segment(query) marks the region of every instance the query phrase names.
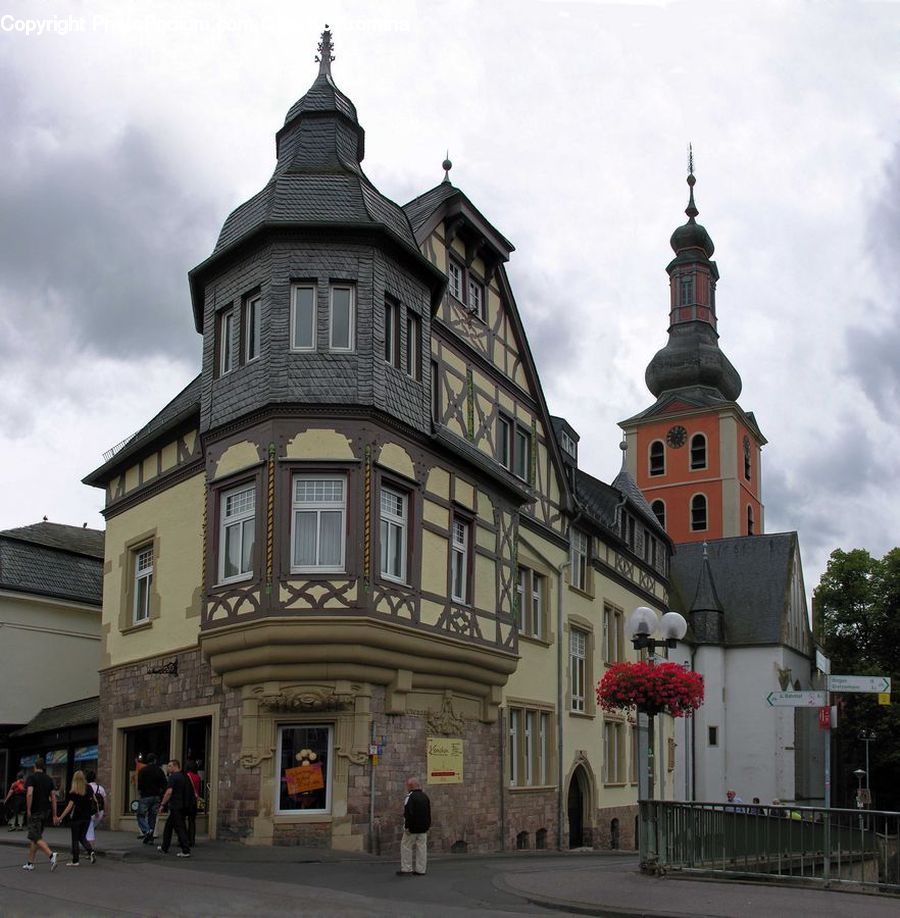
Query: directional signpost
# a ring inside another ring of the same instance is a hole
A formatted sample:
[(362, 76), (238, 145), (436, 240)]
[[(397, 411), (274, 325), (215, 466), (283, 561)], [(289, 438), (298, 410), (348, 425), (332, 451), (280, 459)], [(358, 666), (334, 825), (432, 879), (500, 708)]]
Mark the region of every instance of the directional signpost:
[(828, 675), (828, 690), (832, 692), (871, 693), (891, 693), (891, 677), (876, 676)]
[(821, 707), (827, 704), (826, 691), (783, 691), (781, 692), (770, 692), (767, 697), (768, 706), (802, 707)]

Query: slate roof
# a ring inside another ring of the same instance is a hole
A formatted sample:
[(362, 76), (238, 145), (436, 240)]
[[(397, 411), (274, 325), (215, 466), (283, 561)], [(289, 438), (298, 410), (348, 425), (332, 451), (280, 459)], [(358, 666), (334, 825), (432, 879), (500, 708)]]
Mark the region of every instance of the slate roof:
[(427, 221), (441, 203), (460, 192), (447, 180), (441, 183), (402, 206), (413, 228), (417, 232)]
[(199, 374), (146, 424), (130, 438), (101, 466), (83, 479), (83, 483), (100, 487), (105, 483), (108, 473), (125, 459), (136, 453), (162, 433), (177, 426), (195, 414), (199, 415), (200, 407), (201, 378)]
[(626, 497), (629, 507), (641, 518), (645, 525), (662, 538), (669, 539), (640, 490), (629, 474), (623, 470), (618, 474), (611, 485), (607, 484), (579, 469), (575, 469), (575, 497), (582, 506), (597, 522), (618, 534), (616, 515), (616, 508)]
[(710, 572), (714, 580), (715, 596), (698, 597), (698, 588), (702, 587), (704, 542), (677, 544), (671, 565), (670, 608), (683, 614), (689, 621), (691, 608), (701, 608), (696, 604), (721, 607), (724, 619), (724, 641), (725, 645), (774, 644), (783, 643), (790, 595), (792, 563), (797, 546), (797, 534), (791, 532), (711, 540), (706, 543)]
[(92, 724), (99, 720), (99, 695), (42, 709), (23, 727), (11, 734), (11, 736), (20, 737)]
[(102, 602), (103, 532), (44, 522), (29, 526), (0, 532), (0, 589), (88, 603), (100, 607)]

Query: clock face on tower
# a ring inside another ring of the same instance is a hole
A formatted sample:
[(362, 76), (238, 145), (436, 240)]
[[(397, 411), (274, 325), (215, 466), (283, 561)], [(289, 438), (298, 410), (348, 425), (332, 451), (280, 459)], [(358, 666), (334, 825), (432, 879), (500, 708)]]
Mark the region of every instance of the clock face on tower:
[(675, 448), (680, 448), (685, 444), (687, 437), (687, 430), (682, 426), (678, 425), (671, 428), (666, 435), (666, 441), (669, 446)]

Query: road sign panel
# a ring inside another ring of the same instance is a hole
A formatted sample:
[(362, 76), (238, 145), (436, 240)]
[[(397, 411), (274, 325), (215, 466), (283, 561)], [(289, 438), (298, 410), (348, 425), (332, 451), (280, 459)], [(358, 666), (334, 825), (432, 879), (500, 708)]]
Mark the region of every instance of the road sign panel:
[(768, 706), (809, 707), (820, 707), (827, 704), (827, 693), (823, 691), (793, 691), (791, 692), (770, 692), (767, 698)]
[(835, 675), (828, 675), (828, 690), (835, 692), (868, 693), (889, 693), (891, 689), (891, 677), (878, 676)]

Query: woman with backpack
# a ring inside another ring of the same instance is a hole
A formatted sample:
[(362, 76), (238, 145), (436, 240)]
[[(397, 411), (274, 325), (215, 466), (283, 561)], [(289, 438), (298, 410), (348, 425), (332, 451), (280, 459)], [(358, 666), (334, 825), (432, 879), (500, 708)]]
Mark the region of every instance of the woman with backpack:
[(71, 828), (72, 859), (66, 866), (77, 866), (79, 862), (79, 846), (83, 846), (88, 851), (90, 862), (95, 864), (95, 853), (92, 845), (86, 837), (91, 818), (96, 811), (96, 802), (93, 791), (87, 782), (83, 771), (79, 770), (74, 773), (66, 805), (62, 813), (56, 818), (55, 823), (57, 827), (67, 815), (72, 814)]
[(88, 770), (85, 776), (89, 786), (93, 792), (97, 804), (96, 811), (92, 816), (87, 831), (87, 840), (93, 844), (95, 840), (95, 827), (104, 819), (106, 804), (106, 791), (96, 780), (96, 772), (93, 770)]

